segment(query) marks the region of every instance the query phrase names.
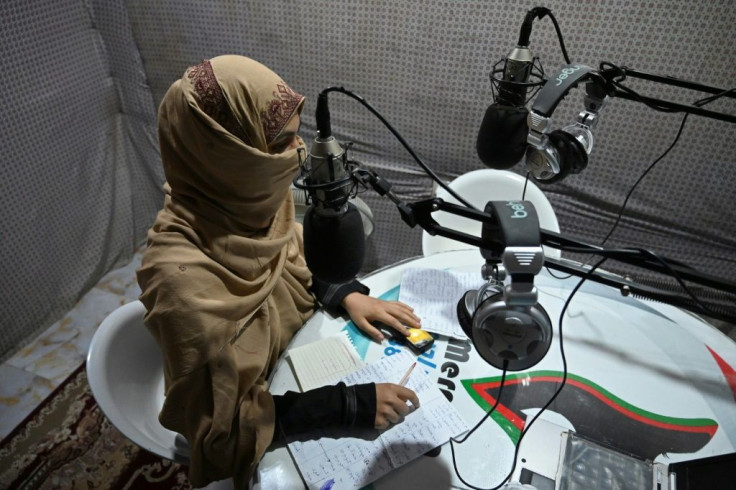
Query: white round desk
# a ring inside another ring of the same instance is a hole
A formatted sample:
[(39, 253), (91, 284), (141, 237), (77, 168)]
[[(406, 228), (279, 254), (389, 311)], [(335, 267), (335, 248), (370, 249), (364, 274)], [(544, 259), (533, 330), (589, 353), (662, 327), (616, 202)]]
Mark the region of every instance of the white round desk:
[[(558, 469), (562, 432), (571, 431), (640, 458), (665, 464), (735, 452), (736, 439), (736, 343), (715, 328), (690, 313), (668, 305), (621, 296), (618, 291), (587, 281), (572, 299), (562, 323), (563, 342), (568, 371), (566, 386), (553, 404), (536, 420), (522, 440), (513, 479), (518, 481), (523, 469), (553, 480)], [(527, 371), (508, 373), (498, 409), (464, 444), (455, 445), (457, 467), (463, 479), (472, 485), (487, 488), (501, 483), (512, 467), (515, 444), (525, 426), (554, 393), (563, 376), (559, 340), (559, 319), (563, 304), (580, 278), (555, 279), (545, 269), (534, 279), (539, 291), (539, 302), (552, 319), (554, 338), (552, 346), (541, 362)], [(481, 360), (470, 342), (438, 337), (432, 349), (417, 357), (417, 368), (423, 368), (472, 427), (485, 415), (498, 393), (501, 372)], [(372, 483), (373, 488), (465, 488), (454, 471), (449, 444), (443, 445), (438, 454), (422, 456)], [(410, 267), (479, 271), (483, 261), (477, 249), (441, 253), (401, 262), (362, 279), (374, 296), (389, 300), (397, 299), (402, 271)], [(386, 340), (382, 345), (368, 339), (350, 322), (319, 311), (293, 339), (290, 349), (346, 330), (366, 363), (405, 349)], [(259, 474), (263, 488), (270, 488), (269, 482), (278, 481), (278, 488), (303, 488), (304, 484), (285, 446), (270, 450), (260, 463)], [(299, 390), (289, 363), (283, 355), (270, 383), (273, 394)]]

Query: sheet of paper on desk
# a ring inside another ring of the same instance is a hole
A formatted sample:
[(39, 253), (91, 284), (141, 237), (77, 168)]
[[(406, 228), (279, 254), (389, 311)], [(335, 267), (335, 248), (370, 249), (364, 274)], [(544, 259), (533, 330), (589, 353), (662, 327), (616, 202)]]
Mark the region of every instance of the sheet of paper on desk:
[[(428, 376), (420, 369), (414, 369), (405, 385), (416, 393), (420, 401), (420, 407), (406, 416), (404, 420), (384, 431), (367, 431), (372, 437), (324, 437), (304, 442), (291, 442), (288, 447), (302, 475), (310, 489), (332, 488), (332, 490), (361, 488), (399, 467), (468, 430), (468, 425)], [(367, 365), (342, 379), (348, 384), (375, 382), (390, 382), (397, 383), (415, 360), (409, 353), (402, 352)]]
[(363, 362), (345, 334), (341, 333), (289, 350), (289, 357), (298, 382), (303, 392), (315, 388), (335, 383), (344, 376), (363, 366)]
[(414, 313), (422, 319), (422, 329), (438, 334), (461, 339), (467, 338), (458, 321), (456, 310), (458, 302), (467, 291), (479, 288), (484, 282), (480, 272), (459, 272), (446, 270), (426, 268), (407, 268), (402, 274), (398, 300), (414, 308)]

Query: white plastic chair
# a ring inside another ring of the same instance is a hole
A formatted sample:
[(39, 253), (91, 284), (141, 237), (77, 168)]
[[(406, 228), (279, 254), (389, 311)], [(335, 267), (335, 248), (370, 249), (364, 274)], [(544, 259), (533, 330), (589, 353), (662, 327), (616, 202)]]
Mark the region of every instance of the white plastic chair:
[(161, 457), (183, 464), (189, 464), (189, 448), (176, 441), (177, 434), (164, 428), (158, 421), (158, 415), (164, 400), (163, 360), (159, 347), (143, 324), (145, 308), (140, 301), (134, 301), (116, 309), (105, 318), (93, 336), (87, 358), (87, 375), (92, 394), (103, 412), (118, 430), (140, 447)]
[[(138, 446), (159, 456), (185, 465), (189, 463), (190, 452), (186, 439), (160, 425), (158, 415), (164, 401), (163, 358), (158, 345), (142, 323), (146, 307), (139, 301), (133, 301), (116, 309), (104, 319), (93, 336), (87, 358), (86, 371), (91, 391), (101, 410), (119, 431)], [(206, 489), (233, 489), (233, 483), (231, 479), (211, 483)]]
[[(510, 171), (490, 169), (480, 169), (463, 174), (450, 183), (449, 187), (465, 200), (482, 211), (488, 201), (521, 200), (524, 192), (525, 178)], [(533, 203), (538, 215), (541, 229), (559, 232), (559, 226), (552, 204), (531, 179), (526, 184), (524, 199)], [(433, 213), (433, 217), (440, 225), (459, 231), (480, 237), (482, 227), (481, 222), (439, 211)], [(473, 246), (444, 237), (431, 235), (424, 230), (422, 237), (422, 251), (425, 256), (449, 250), (473, 249)], [(435, 194), (447, 202), (459, 204), (457, 200), (444, 189), (440, 187)], [(545, 256), (558, 259), (561, 255), (560, 250), (544, 247)]]

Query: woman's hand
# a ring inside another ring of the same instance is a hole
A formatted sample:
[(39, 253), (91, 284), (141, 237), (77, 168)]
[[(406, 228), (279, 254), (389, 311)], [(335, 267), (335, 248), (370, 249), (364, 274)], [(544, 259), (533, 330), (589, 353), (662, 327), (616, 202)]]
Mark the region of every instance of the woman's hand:
[(413, 313), (413, 308), (403, 303), (396, 301), (385, 301), (358, 292), (354, 292), (347, 295), (343, 300), (342, 305), (358, 328), (378, 342), (382, 341), (385, 336), (370, 322), (379, 321), (393, 327), (404, 335), (410, 335), (405, 325), (416, 328), (420, 328), (421, 319)]
[[(405, 416), (413, 410), (419, 407), (419, 401), (417, 396), (411, 389), (392, 383), (376, 383), (376, 409), (375, 428), (380, 430), (388, 428), (390, 424), (395, 424), (401, 422)], [(407, 400), (411, 403), (412, 407), (406, 404)]]

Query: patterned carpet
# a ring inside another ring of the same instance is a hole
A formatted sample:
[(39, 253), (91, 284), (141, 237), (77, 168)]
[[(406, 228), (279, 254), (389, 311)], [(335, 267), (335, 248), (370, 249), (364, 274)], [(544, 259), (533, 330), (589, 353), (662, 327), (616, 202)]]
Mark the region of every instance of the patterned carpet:
[(138, 447), (124, 437), (107, 419), (97, 405), (89, 389), (83, 364), (61, 385), (21, 424), (0, 443), (0, 489), (150, 489), (191, 489), (186, 467), (158, 457)]

